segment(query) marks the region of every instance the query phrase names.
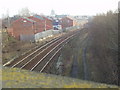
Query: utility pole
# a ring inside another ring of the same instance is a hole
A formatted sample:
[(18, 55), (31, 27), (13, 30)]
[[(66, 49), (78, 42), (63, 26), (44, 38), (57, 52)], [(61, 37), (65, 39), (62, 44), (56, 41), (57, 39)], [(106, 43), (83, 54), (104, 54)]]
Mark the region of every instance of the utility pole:
[(46, 30), (46, 19), (45, 21), (45, 32)]
[(9, 10), (7, 10), (7, 17), (8, 21), (7, 19), (8, 27), (10, 27), (10, 19), (9, 14)]

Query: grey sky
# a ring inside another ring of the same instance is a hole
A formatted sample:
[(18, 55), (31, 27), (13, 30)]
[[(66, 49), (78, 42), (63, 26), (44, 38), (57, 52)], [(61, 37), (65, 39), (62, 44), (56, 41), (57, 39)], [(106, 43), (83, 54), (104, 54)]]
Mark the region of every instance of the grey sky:
[(42, 13), (46, 15), (50, 15), (50, 13), (52, 9), (55, 10), (56, 14), (62, 14), (79, 15), (95, 15), (97, 13), (104, 13), (108, 11), (109, 10), (116, 10), (118, 6), (118, 1), (120, 0), (1, 0), (0, 5), (0, 14), (2, 17), (2, 14), (6, 14), (7, 10), (9, 10), (10, 17), (11, 16), (17, 14), (18, 14), (18, 12), (21, 8), (28, 7), (28, 8), (31, 12), (38, 13), (38, 14)]

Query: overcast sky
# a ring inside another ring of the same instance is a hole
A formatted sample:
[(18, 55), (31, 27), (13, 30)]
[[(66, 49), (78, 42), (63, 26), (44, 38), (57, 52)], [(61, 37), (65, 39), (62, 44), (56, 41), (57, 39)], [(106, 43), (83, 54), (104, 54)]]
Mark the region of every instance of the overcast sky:
[(54, 10), (56, 14), (62, 14), (79, 15), (95, 15), (99, 13), (104, 13), (109, 10), (113, 10), (113, 11), (117, 9), (118, 7), (118, 1), (120, 0), (1, 0), (0, 3), (0, 16), (1, 18), (2, 14), (6, 14), (7, 10), (9, 11), (9, 15), (12, 16), (16, 14), (18, 14), (18, 12), (21, 8), (28, 7), (28, 9), (32, 12), (40, 14), (42, 13), (46, 15), (50, 15), (50, 13), (52, 9)]

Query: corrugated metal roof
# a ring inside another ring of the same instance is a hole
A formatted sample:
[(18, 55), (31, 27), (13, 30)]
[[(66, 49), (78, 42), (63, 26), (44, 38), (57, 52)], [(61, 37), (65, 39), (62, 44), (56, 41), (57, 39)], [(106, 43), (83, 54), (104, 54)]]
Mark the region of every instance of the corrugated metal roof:
[(44, 18), (42, 18), (42, 17), (38, 15), (35, 15), (33, 16), (39, 19), (44, 20)]
[(45, 16), (42, 16), (42, 18), (45, 18), (43, 19), (48, 20), (52, 22), (52, 20)]
[(31, 22), (37, 22), (33, 20), (26, 17), (23, 17), (23, 19), (25, 19)]

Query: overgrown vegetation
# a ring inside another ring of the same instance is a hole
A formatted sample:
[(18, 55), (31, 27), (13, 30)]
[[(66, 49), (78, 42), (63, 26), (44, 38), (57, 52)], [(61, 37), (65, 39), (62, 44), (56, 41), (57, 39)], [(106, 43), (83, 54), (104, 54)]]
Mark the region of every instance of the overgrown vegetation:
[[(86, 46), (88, 35), (88, 31), (84, 30), (81, 30), (79, 34), (73, 38), (63, 47), (61, 51), (60, 60), (58, 60), (57, 64), (55, 65), (59, 67), (57, 68), (61, 68), (60, 69), (56, 69), (57, 71), (55, 72), (59, 72), (60, 71), (59, 75), (70, 76), (68, 77), (73, 77), (81, 79), (84, 79), (83, 66), (83, 61), (82, 63), (83, 55), (82, 57), (83, 52), (83, 48)], [(56, 65), (59, 64), (60, 63), (61, 64), (60, 66)], [(78, 68), (73, 68), (76, 67)], [(62, 69), (62, 73), (61, 71)], [(75, 69), (75, 73), (74, 71)], [(75, 63), (77, 64), (74, 64)]]
[(36, 46), (35, 43), (23, 42), (18, 40), (11, 36), (4, 30), (3, 29), (2, 36), (2, 63), (4, 64), (14, 58), (21, 55), (22, 53), (26, 52), (32, 48)]
[[(119, 64), (118, 59), (118, 14), (110, 11), (106, 14), (103, 14), (95, 16), (92, 21), (88, 23), (88, 27), (81, 31), (80, 35), (75, 38), (72, 39), (68, 44), (64, 46), (62, 50), (61, 59), (60, 64), (62, 61), (62, 72), (58, 74), (68, 76), (70, 76), (72, 68), (72, 65), (75, 60), (76, 59), (77, 59), (79, 67), (78, 73), (78, 77), (76, 78), (83, 79), (84, 79), (84, 72), (83, 57), (84, 48), (87, 48), (86, 53), (86, 63), (89, 77), (88, 78), (87, 76), (88, 80), (105, 83), (118, 85), (119, 84), (118, 79), (118, 68)], [(56, 67), (55, 70), (57, 71)], [(6, 38), (5, 42), (7, 40)], [(56, 65), (55, 63), (54, 67)], [(7, 48), (6, 46), (5, 49)], [(11, 40), (10, 38), (9, 40)], [(13, 39), (12, 41), (14, 41)], [(15, 46), (14, 44), (13, 46)]]
[(110, 10), (107, 14), (103, 14), (95, 16), (93, 20), (88, 24), (89, 26), (88, 31), (89, 29), (89, 35), (90, 41), (89, 52), (91, 56), (89, 56), (89, 64), (91, 80), (105, 83), (114, 84), (118, 84), (118, 52), (118, 14), (111, 11)]
[[(86, 55), (85, 60), (86, 58), (87, 76), (87, 80), (99, 82), (103, 83), (114, 84), (118, 85), (118, 14), (110, 11), (106, 14), (101, 14), (94, 17), (92, 21), (88, 23), (87, 28), (84, 28), (84, 29), (77, 38), (75, 38), (68, 43), (67, 46), (64, 47), (62, 51), (62, 55), (64, 66), (65, 67), (63, 72), (61, 73), (66, 73), (65, 76), (70, 76), (70, 70), (72, 70), (72, 65), (74, 62), (77, 59), (79, 67), (78, 73), (78, 77), (75, 78), (84, 79), (85, 77), (85, 70), (84, 72), (85, 65), (82, 63), (84, 62), (83, 59), (84, 58), (83, 54), (84, 54)], [(84, 53), (84, 48), (86, 48), (86, 52)], [(71, 65), (69, 65), (70, 63)], [(77, 58), (74, 58), (75, 57)]]
[(52, 39), (61, 35), (62, 34), (56, 35), (55, 35), (52, 37), (50, 37), (44, 40), (37, 43), (26, 42), (24, 41), (20, 41), (9, 35), (6, 31), (7, 30), (2, 30), (2, 63), (4, 64), (12, 59), (13, 59), (19, 56), (24, 53), (29, 51), (31, 49), (37, 46), (39, 46), (47, 42)]

